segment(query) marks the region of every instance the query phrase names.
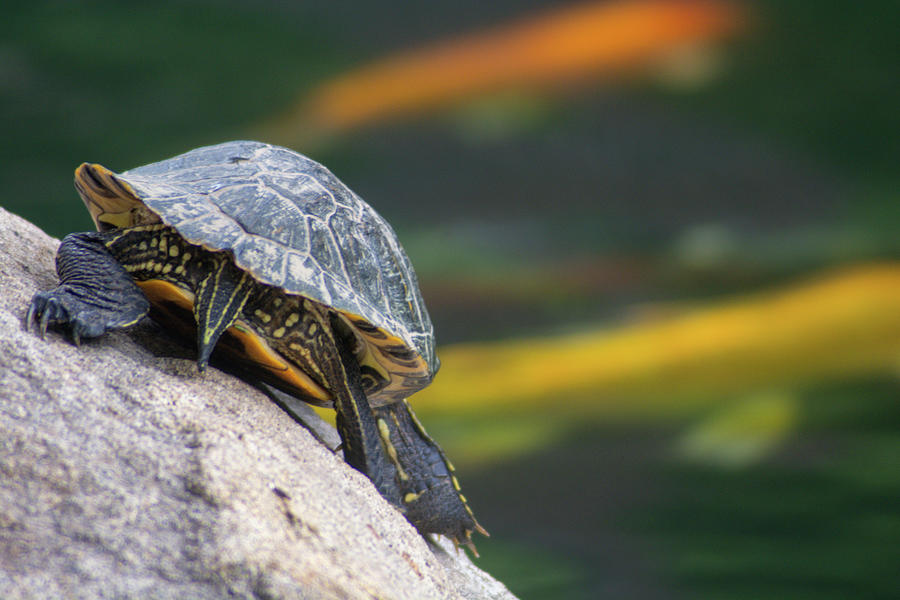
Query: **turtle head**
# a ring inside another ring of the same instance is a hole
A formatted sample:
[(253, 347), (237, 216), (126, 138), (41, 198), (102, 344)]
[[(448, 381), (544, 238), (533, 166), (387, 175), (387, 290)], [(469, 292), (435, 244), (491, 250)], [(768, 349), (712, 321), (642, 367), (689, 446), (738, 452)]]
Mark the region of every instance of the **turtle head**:
[(110, 170), (98, 164), (84, 163), (75, 170), (75, 186), (90, 213), (98, 231), (103, 231), (159, 222), (159, 217), (152, 213), (139, 198), (131, 186)]

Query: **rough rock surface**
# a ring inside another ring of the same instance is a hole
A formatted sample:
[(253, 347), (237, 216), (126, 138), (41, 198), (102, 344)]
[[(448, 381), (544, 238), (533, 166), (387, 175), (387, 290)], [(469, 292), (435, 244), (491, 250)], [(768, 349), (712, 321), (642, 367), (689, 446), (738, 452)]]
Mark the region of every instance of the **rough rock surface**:
[(187, 350), (170, 340), (150, 322), (76, 347), (58, 333), (48, 333), (46, 341), (22, 328), (31, 294), (55, 286), (54, 255), (58, 242), (24, 220), (0, 209), (0, 516), (0, 596), (4, 598), (513, 598), (504, 586), (482, 572), (443, 538), (429, 544), (377, 493), (371, 484), (300, 426), (265, 393), (214, 367), (199, 375)]

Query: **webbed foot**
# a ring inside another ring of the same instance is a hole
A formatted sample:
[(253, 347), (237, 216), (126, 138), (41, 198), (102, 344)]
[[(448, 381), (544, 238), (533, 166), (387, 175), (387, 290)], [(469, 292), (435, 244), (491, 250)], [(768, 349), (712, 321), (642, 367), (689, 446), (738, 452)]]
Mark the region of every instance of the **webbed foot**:
[(76, 345), (84, 338), (99, 337), (109, 330), (134, 324), (149, 311), (149, 302), (125, 270), (108, 251), (104, 243), (104, 234), (91, 232), (67, 235), (63, 240), (57, 253), (56, 262), (60, 285), (52, 290), (35, 294), (28, 310), (25, 324), (28, 331), (35, 322), (42, 339), (48, 327), (67, 329)]
[(26, 329), (30, 331), (33, 323), (37, 325), (42, 340), (49, 326), (67, 330), (76, 344), (80, 344), (81, 339), (101, 336), (119, 320), (120, 314), (91, 304), (83, 299), (84, 292), (68, 285), (62, 285), (51, 291), (38, 293), (33, 296), (26, 318)]

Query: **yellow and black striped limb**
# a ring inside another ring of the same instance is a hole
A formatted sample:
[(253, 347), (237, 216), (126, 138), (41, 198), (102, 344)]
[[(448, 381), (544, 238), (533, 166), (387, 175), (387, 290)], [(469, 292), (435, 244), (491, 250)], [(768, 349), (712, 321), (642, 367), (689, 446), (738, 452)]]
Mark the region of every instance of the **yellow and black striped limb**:
[(199, 282), (193, 309), (197, 323), (198, 369), (202, 372), (207, 365), (212, 351), (221, 335), (237, 321), (243, 308), (254, 289), (255, 284), (250, 275), (239, 269), (222, 255), (216, 262), (215, 268)]
[(452, 539), (454, 543), (468, 546), (477, 557), (477, 552), (471, 538), (473, 531), (489, 535), (477, 521), (463, 494), (453, 466), (436, 442), (428, 435), (405, 400), (374, 408), (375, 416), (385, 453), (396, 470), (401, 496), (401, 508), (408, 519), (423, 533), (441, 533)]

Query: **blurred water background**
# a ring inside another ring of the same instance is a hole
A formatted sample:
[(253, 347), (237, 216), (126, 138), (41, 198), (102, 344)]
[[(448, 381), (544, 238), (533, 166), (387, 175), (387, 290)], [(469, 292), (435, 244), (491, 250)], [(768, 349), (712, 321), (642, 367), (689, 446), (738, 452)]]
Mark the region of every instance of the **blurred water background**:
[(1, 204), (57, 236), (90, 228), (90, 219), (71, 186), (72, 169), (84, 160), (122, 170), (226, 139), (257, 138), (290, 146), (323, 162), (393, 224), (410, 255), (434, 320), (444, 366), (432, 387), (413, 398), (417, 411), (456, 463), (467, 496), (492, 538), (479, 540), (480, 564), (524, 598), (895, 598), (900, 596), (900, 158), (900, 10), (893, 0), (724, 3), (710, 0), (367, 2), (32, 2), (7, 5), (0, 27)]

